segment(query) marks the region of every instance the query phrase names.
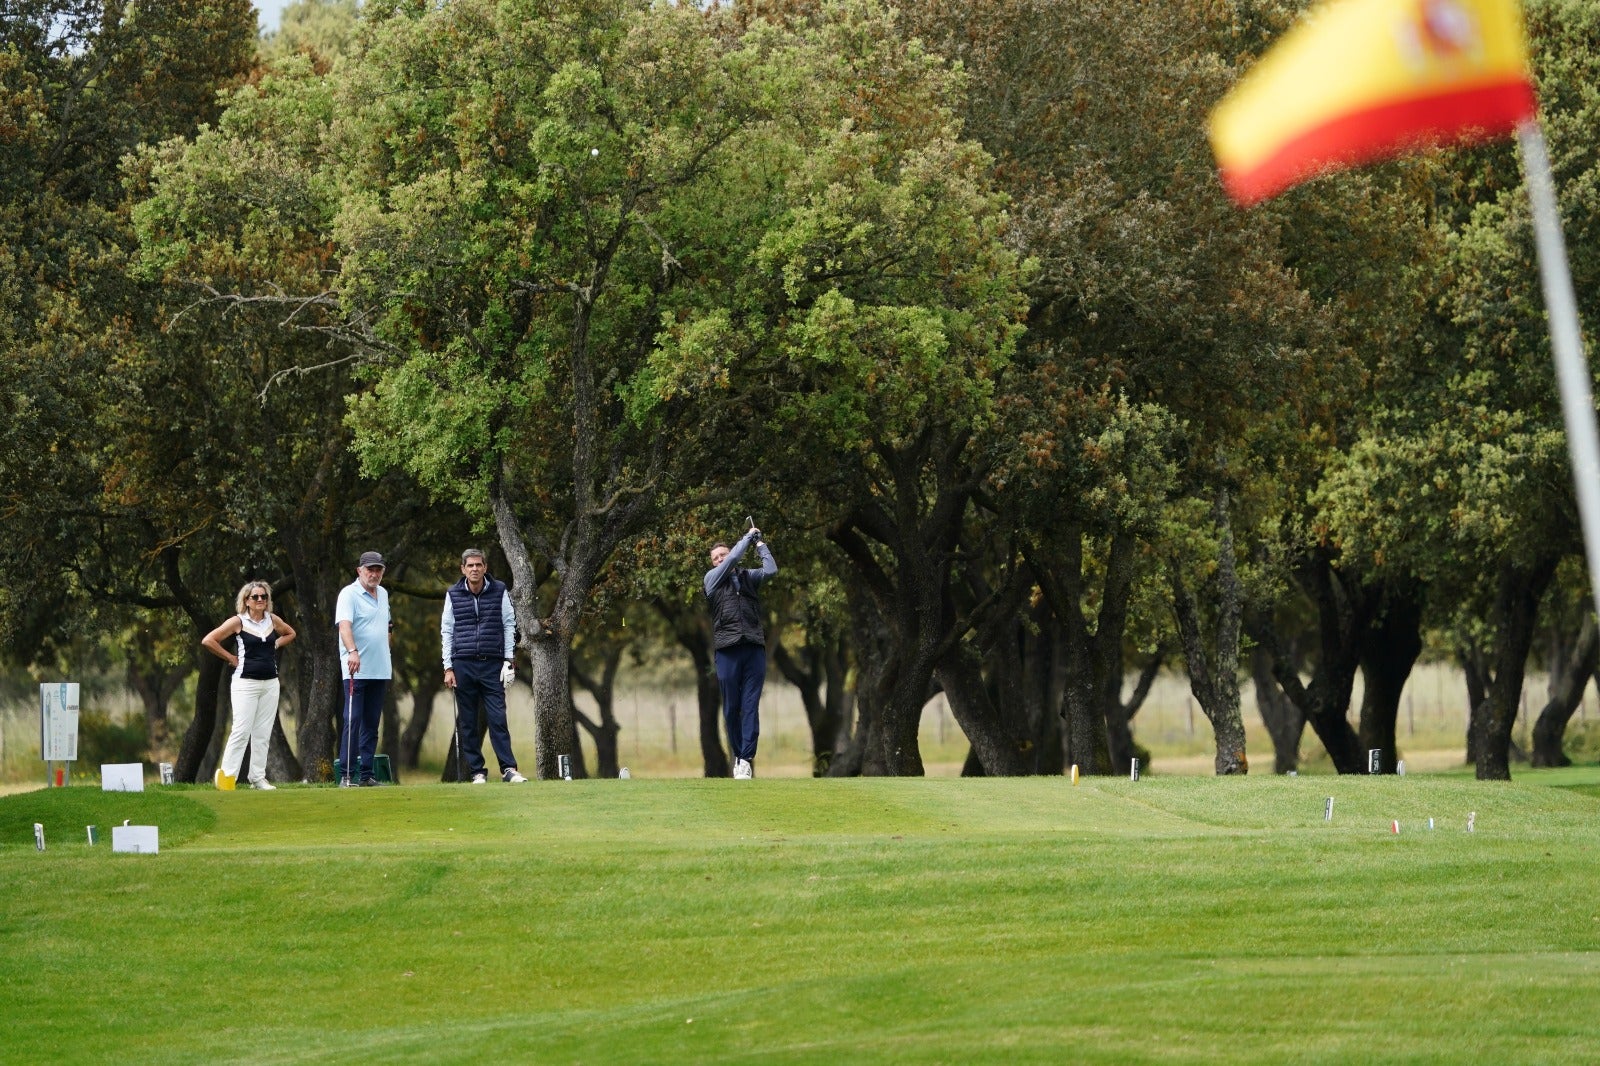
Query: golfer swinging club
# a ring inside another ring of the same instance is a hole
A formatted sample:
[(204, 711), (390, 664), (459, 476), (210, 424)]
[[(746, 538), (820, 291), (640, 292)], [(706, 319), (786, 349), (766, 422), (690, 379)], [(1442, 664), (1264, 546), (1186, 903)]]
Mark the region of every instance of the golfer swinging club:
[[(766, 668), (765, 634), (757, 587), (778, 573), (778, 568), (758, 529), (752, 521), (750, 529), (731, 549), (724, 541), (713, 544), (710, 554), (712, 569), (704, 575), (704, 591), (711, 609), (716, 670), (723, 701), (724, 718), (731, 752), (734, 758), (733, 779), (752, 779), (759, 729), (759, 704)], [(754, 542), (762, 562), (760, 569), (743, 568), (735, 565)]]

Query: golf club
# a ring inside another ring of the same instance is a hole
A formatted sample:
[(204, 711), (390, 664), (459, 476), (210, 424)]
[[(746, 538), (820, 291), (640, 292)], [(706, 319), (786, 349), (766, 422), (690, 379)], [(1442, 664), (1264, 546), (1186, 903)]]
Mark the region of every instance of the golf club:
[(351, 767), (351, 751), (353, 746), (351, 742), (351, 732), (353, 716), (354, 675), (352, 671), (347, 680), (347, 697), (342, 748), (343, 752), (343, 759), (339, 787), (348, 787), (352, 786)]
[(455, 729), (454, 745), (455, 749), (455, 767), (457, 771), (456, 782), (461, 784), (464, 780), (461, 768), (461, 741), (460, 718), (460, 703), (456, 701), (454, 721)]

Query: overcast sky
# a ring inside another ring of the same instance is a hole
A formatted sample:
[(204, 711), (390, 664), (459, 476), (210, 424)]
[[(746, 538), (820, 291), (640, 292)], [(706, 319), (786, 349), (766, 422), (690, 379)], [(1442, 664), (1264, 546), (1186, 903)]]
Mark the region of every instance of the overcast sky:
[(264, 30), (276, 30), (278, 26), (281, 12), (292, 0), (255, 0), (255, 6), (259, 13), (259, 22)]

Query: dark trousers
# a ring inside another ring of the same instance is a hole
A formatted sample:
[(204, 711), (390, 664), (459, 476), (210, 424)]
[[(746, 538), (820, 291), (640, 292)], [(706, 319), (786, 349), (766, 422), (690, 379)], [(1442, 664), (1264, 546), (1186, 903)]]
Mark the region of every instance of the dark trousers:
[(734, 758), (754, 761), (759, 733), (759, 703), (766, 671), (765, 646), (746, 643), (715, 651), (716, 670), (723, 701), (723, 711), (731, 753)]
[(509, 735), (504, 687), (500, 679), (502, 660), (453, 660), (452, 666), (456, 680), (454, 695), (456, 706), (456, 726), (459, 751), (465, 763), (465, 773), (469, 776), (487, 772), (477, 725), (480, 706), (487, 721), (489, 736), (502, 773), (517, 766)]
[(373, 762), (376, 751), (387, 679), (357, 679), (352, 681), (346, 678), (346, 707), (341, 719), (340, 753), (345, 775), (352, 776), (351, 745), (355, 743), (361, 780), (373, 777)]

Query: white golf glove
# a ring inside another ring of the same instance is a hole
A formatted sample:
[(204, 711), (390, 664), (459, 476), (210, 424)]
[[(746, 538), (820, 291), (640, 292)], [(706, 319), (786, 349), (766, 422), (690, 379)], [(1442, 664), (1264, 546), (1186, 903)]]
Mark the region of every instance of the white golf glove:
[(500, 678), (504, 687), (509, 689), (515, 680), (515, 669), (513, 663), (505, 662), (502, 667)]

